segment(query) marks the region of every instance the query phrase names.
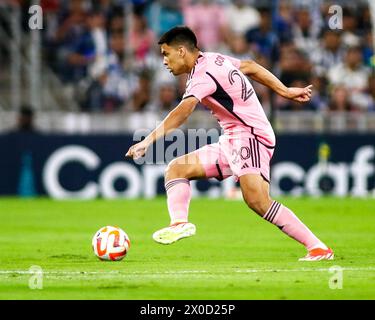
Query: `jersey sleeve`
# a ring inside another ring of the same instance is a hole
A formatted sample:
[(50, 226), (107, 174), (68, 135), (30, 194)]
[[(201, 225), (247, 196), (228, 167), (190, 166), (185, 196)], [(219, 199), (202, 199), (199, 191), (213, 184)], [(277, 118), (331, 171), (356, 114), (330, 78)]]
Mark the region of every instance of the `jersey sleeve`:
[(224, 55), (222, 56), (227, 59), (238, 69), (239, 69), (241, 64), (241, 60), (230, 56)]
[(201, 102), (203, 98), (209, 96), (216, 91), (216, 85), (212, 79), (207, 75), (202, 73), (202, 74), (194, 76), (189, 80), (187, 81), (186, 90), (184, 94), (182, 99), (185, 99), (192, 96), (196, 97), (200, 102)]

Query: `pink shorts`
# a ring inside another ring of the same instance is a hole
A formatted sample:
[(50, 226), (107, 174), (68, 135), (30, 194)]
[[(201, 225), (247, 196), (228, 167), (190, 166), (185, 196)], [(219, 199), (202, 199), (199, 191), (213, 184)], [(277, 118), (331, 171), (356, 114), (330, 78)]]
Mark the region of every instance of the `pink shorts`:
[(259, 174), (268, 182), (270, 182), (270, 161), (274, 151), (274, 147), (263, 144), (255, 136), (247, 137), (233, 138), (229, 136), (221, 135), (217, 143), (210, 144), (194, 151), (198, 155), (200, 162), (204, 167), (207, 178), (217, 178), (218, 180), (222, 180), (230, 176), (235, 176), (238, 182), (239, 177), (246, 174)]

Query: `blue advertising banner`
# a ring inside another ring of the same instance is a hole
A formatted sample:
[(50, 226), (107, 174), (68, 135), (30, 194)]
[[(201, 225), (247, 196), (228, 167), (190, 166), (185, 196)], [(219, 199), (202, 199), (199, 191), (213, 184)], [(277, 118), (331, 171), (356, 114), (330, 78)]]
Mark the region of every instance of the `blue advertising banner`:
[[(186, 140), (183, 136), (183, 144), (176, 143), (177, 137), (168, 140), (161, 147), (148, 151), (153, 156), (145, 157), (146, 163), (140, 164), (124, 157), (127, 150), (134, 143), (132, 135), (54, 135), (14, 133), (0, 135), (0, 195), (17, 195), (26, 197), (40, 195), (46, 195), (59, 199), (77, 198), (82, 199), (128, 197), (153, 197), (159, 194), (164, 194), (164, 171), (170, 159), (195, 149), (198, 145), (195, 139)], [(273, 195), (289, 194), (294, 195), (316, 195), (331, 194), (339, 196), (375, 196), (375, 135), (327, 135), (323, 137), (318, 135), (278, 135), (276, 148), (271, 167), (271, 189)], [(236, 184), (234, 179), (230, 178), (222, 182), (213, 179), (193, 183), (193, 196), (201, 196), (218, 197), (226, 195)]]

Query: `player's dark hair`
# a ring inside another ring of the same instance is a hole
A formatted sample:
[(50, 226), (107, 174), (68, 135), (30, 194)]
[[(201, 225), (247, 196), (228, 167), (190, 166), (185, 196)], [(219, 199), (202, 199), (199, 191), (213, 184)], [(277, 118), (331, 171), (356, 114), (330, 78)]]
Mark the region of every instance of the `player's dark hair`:
[(189, 51), (193, 51), (198, 48), (197, 47), (197, 39), (194, 33), (189, 27), (185, 26), (177, 26), (164, 33), (159, 40), (158, 44), (160, 45), (166, 43), (164, 44), (171, 45), (184, 45)]

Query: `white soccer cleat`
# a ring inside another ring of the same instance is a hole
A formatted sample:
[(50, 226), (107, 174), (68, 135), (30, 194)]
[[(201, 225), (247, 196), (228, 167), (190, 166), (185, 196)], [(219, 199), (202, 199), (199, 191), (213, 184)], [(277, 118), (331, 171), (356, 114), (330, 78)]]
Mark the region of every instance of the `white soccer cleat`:
[(171, 244), (183, 238), (189, 237), (195, 235), (196, 231), (196, 228), (194, 224), (188, 222), (185, 222), (181, 223), (175, 224), (157, 231), (153, 234), (153, 239), (157, 242), (163, 244)]

